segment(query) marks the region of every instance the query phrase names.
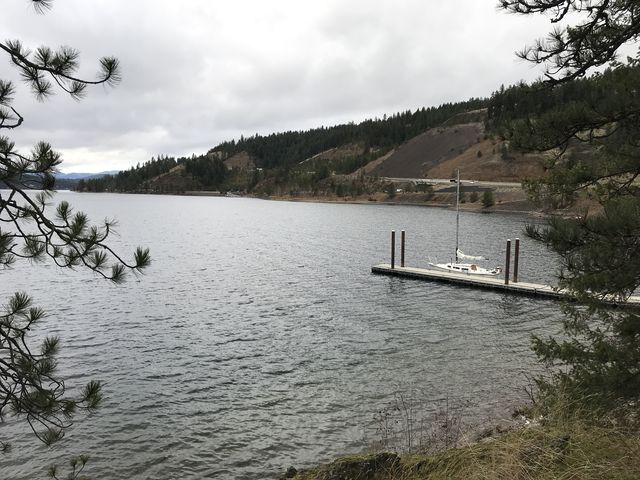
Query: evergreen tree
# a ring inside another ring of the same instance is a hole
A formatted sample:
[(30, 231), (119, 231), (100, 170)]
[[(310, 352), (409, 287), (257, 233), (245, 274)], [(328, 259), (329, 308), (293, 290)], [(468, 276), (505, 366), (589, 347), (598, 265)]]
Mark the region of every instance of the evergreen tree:
[[(553, 218), (546, 227), (528, 231), (560, 254), (562, 266), (559, 285), (584, 302), (585, 306), (566, 304), (565, 338), (535, 338), (534, 347), (539, 357), (550, 365), (563, 365), (552, 382), (541, 382), (544, 391), (561, 385), (579, 397), (586, 393), (614, 399), (640, 397), (640, 315), (625, 308), (611, 309), (606, 302), (613, 300), (623, 303), (640, 285), (640, 188), (637, 179), (640, 174), (640, 90), (639, 55), (628, 59), (624, 64), (617, 61), (616, 54), (621, 47), (638, 39), (640, 32), (640, 6), (636, 0), (604, 0), (584, 1), (562, 0), (502, 0), (502, 8), (517, 14), (549, 14), (555, 24), (567, 19), (577, 21), (574, 25), (555, 29), (548, 38), (522, 50), (519, 55), (524, 59), (545, 66), (545, 80), (531, 88), (550, 99), (544, 111), (513, 122), (507, 134), (520, 149), (556, 152), (549, 166), (549, 177), (526, 184), (533, 197), (558, 205), (570, 203), (580, 196), (589, 196), (597, 200), (601, 207), (576, 218)], [(606, 65), (610, 68), (585, 80), (594, 68)], [(496, 111), (505, 108), (503, 99), (492, 108)]]
[(482, 204), (484, 208), (488, 208), (493, 206), (495, 203), (493, 192), (491, 189), (485, 189), (483, 193), (482, 200)]
[[(106, 221), (101, 225), (92, 225), (84, 212), (75, 212), (67, 202), (61, 202), (52, 212), (50, 203), (55, 182), (53, 177), (62, 158), (47, 142), (38, 142), (30, 154), (20, 153), (8, 136), (0, 136), (0, 184), (8, 190), (0, 191), (0, 270), (21, 259), (38, 260), (50, 259), (59, 267), (84, 267), (114, 282), (122, 282), (128, 269), (138, 271), (146, 266), (150, 259), (148, 250), (138, 248), (131, 263), (112, 250), (106, 242), (114, 223)], [(48, 444), (61, 438), (78, 410), (94, 410), (101, 400), (101, 385), (97, 382), (91, 381), (77, 398), (65, 393), (65, 382), (56, 375), (56, 355), (60, 345), (57, 337), (47, 337), (39, 347), (32, 344), (28, 335), (44, 316), (44, 311), (34, 306), (26, 293), (18, 292), (9, 299), (0, 315), (0, 419), (8, 415), (15, 415), (25, 419), (39, 439)], [(97, 81), (87, 81), (74, 76), (78, 66), (78, 51), (64, 46), (55, 51), (47, 47), (41, 47), (32, 52), (24, 47), (18, 39), (0, 43), (0, 49), (6, 53), (37, 98), (42, 101), (53, 94), (55, 85), (77, 100), (83, 96), (88, 85), (99, 84), (114, 85), (119, 79), (118, 61), (111, 57), (102, 58)], [(0, 129), (10, 130), (20, 126), (24, 119), (12, 104), (15, 87), (12, 82), (0, 79)], [(51, 1), (30, 0), (40, 14), (51, 5)], [(9, 439), (0, 436), (0, 446), (5, 451), (9, 445)], [(26, 190), (35, 188), (41, 191), (35, 194)], [(76, 460), (84, 466), (85, 459)]]

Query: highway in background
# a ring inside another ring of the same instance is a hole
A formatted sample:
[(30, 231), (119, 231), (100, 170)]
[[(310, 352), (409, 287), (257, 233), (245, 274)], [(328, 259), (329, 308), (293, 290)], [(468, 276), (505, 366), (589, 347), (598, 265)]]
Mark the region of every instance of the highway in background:
[[(455, 179), (437, 179), (427, 178), (429, 179), (421, 178), (404, 178), (384, 177), (380, 177), (380, 179), (391, 182), (406, 182), (423, 183), (435, 185), (446, 185), (455, 184)], [(502, 187), (509, 188), (521, 188), (521, 182), (506, 182), (484, 181), (461, 180), (461, 185), (472, 185), (480, 187), (487, 187), (498, 188)]]

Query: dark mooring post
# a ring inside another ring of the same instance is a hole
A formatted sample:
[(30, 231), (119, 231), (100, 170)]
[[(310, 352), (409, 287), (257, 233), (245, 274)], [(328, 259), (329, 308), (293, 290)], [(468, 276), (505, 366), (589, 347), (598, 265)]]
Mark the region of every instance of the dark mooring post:
[(518, 282), (518, 278), (519, 258), (519, 254), (520, 242), (519, 238), (515, 238), (514, 255), (514, 259), (513, 278), (513, 282), (516, 283)]
[(395, 267), (395, 232), (393, 229), (391, 232), (391, 268), (394, 269)]
[(510, 263), (511, 245), (511, 241), (512, 240), (508, 239), (506, 245), (506, 250), (505, 271), (505, 285), (509, 284)]
[(405, 230), (401, 230), (401, 264), (400, 266), (404, 268), (405, 264)]

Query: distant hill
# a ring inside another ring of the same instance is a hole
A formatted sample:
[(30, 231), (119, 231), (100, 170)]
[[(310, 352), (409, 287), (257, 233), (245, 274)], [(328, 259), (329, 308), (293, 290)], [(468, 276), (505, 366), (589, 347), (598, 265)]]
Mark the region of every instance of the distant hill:
[[(427, 183), (415, 180), (450, 178), (458, 168), (465, 180), (515, 182), (546, 175), (546, 163), (552, 158), (554, 152), (522, 153), (535, 150), (536, 146), (526, 145), (527, 128), (541, 116), (560, 108), (569, 110), (596, 98), (609, 102), (615, 102), (615, 92), (601, 92), (594, 77), (572, 82), (554, 90), (553, 96), (541, 85), (520, 84), (506, 88), (502, 87), (487, 99), (475, 99), (396, 113), (389, 116), (327, 127), (323, 126), (304, 131), (290, 131), (245, 137), (222, 142), (199, 155), (178, 158), (162, 155), (124, 171), (95, 174), (74, 173), (58, 176), (58, 188), (65, 188), (65, 182), (74, 182), (76, 190), (151, 193), (191, 193), (195, 191), (228, 192), (283, 198), (301, 197), (348, 198), (370, 201), (393, 198), (396, 193), (414, 194), (428, 200), (437, 195), (438, 187), (429, 189)], [(570, 154), (581, 161), (598, 160), (592, 147), (580, 144), (579, 134), (570, 146)], [(551, 128), (549, 135), (559, 135)]]
[[(55, 190), (68, 190), (75, 189), (77, 185), (81, 180), (92, 179), (99, 179), (119, 172), (117, 171), (107, 171), (109, 172), (91, 173), (61, 173), (59, 172), (54, 174), (55, 180)], [(40, 188), (41, 184), (41, 178), (36, 175), (28, 175), (22, 179), (28, 180), (25, 183), (25, 188)], [(0, 182), (0, 187), (5, 187), (6, 185), (2, 182)]]
[(75, 180), (100, 177), (107, 175), (114, 175), (118, 173), (118, 170), (111, 170), (113, 171), (108, 171), (97, 173), (61, 173), (61, 172), (54, 174), (56, 179)]
[[(512, 132), (514, 124), (524, 128), (537, 117), (559, 106), (570, 106), (590, 98), (593, 80), (582, 79), (557, 90), (551, 96), (544, 88), (522, 84), (498, 90), (488, 99), (477, 99), (396, 113), (390, 116), (328, 127), (320, 127), (304, 131), (291, 131), (246, 137), (221, 143), (199, 156), (177, 158), (164, 156), (123, 172), (98, 178), (79, 179), (78, 189), (85, 191), (106, 191), (160, 193), (184, 193), (194, 191), (228, 191), (275, 197), (346, 197), (379, 200), (378, 194), (414, 193), (429, 197), (432, 193), (418, 179), (435, 179), (450, 178), (458, 168), (465, 180), (516, 182), (545, 175), (545, 166), (553, 152), (524, 153), (517, 148)], [(572, 145), (570, 154), (583, 159), (593, 155), (589, 148)]]
[(75, 189), (80, 181), (91, 179), (98, 179), (118, 173), (118, 171), (104, 171), (106, 172), (94, 173), (59, 173), (54, 174), (55, 180), (56, 178), (55, 188), (59, 190), (71, 190)]
[(355, 194), (359, 195), (387, 189), (385, 178), (425, 179), (450, 177), (456, 169), (461, 169), (465, 179), (514, 182), (544, 174), (544, 155), (524, 155), (510, 150), (508, 143), (486, 129), (487, 108), (478, 108), (478, 102), (473, 102), (408, 112), (377, 120), (303, 132), (286, 132), (265, 137), (257, 136), (237, 142), (226, 142), (202, 155), (186, 158), (160, 157), (135, 168), (112, 175), (94, 175), (76, 180), (78, 189), (84, 191), (109, 191), (155, 193), (180, 193), (198, 191), (230, 191), (269, 195), (291, 195), (302, 196)]
[[(486, 187), (494, 191), (496, 208), (515, 211), (527, 211), (534, 208), (519, 184), (522, 180), (543, 177), (556, 152), (536, 152), (536, 145), (527, 145), (527, 132), (530, 125), (549, 113), (564, 109), (570, 113), (576, 108), (597, 99), (615, 104), (615, 92), (602, 91), (595, 77), (571, 82), (553, 90), (553, 96), (542, 84), (527, 85), (523, 83), (496, 91), (487, 99), (477, 99), (396, 113), (390, 116), (334, 126), (243, 137), (221, 143), (202, 154), (179, 158), (160, 156), (128, 170), (113, 175), (75, 180), (79, 191), (190, 194), (205, 192), (220, 194), (225, 192), (281, 199), (408, 203), (451, 205), (456, 203), (449, 182), (425, 182), (420, 179), (448, 179), (458, 168), (465, 181), (510, 182)], [(580, 141), (579, 132), (574, 132), (575, 140), (570, 143), (568, 153), (572, 159), (582, 162), (599, 161), (596, 150)], [(463, 191), (462, 203), (469, 209), (483, 209), (476, 191)], [(558, 132), (550, 128), (548, 135), (557, 136)]]
[(163, 156), (126, 171), (100, 178), (88, 178), (79, 180), (78, 189), (85, 191), (117, 191), (126, 192), (177, 193), (194, 190), (238, 191), (265, 194), (288, 191), (307, 192), (335, 190), (337, 181), (324, 181), (338, 175), (353, 175), (359, 169), (430, 129), (463, 115), (468, 121), (484, 114), (488, 99), (471, 99), (467, 101), (402, 112), (381, 118), (369, 119), (357, 124), (351, 123), (302, 131), (292, 131), (247, 137), (220, 143), (201, 156), (176, 158)]

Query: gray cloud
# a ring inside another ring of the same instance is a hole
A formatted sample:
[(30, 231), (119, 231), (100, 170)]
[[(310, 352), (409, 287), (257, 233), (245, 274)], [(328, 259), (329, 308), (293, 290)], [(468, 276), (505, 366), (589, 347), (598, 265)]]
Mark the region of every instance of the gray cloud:
[[(59, 95), (45, 103), (38, 103), (21, 87), (15, 102), (25, 117), (25, 125), (10, 135), (23, 149), (44, 138), (65, 155), (64, 170), (99, 170), (126, 167), (161, 153), (180, 155), (200, 154), (221, 141), (257, 133), (265, 134), (286, 129), (303, 129), (389, 114), (398, 111), (488, 95), (501, 85), (538, 77), (538, 71), (515, 59), (513, 51), (545, 34), (549, 27), (544, 19), (510, 17), (496, 10), (493, 1), (462, 0), (350, 1), (327, 0), (317, 5), (289, 0), (224, 2), (201, 0), (178, 2), (103, 0), (89, 3), (78, 0), (57, 1), (46, 15), (35, 15), (26, 0), (5, 1), (0, 26), (7, 38), (20, 38), (27, 45), (71, 45), (81, 50), (82, 74), (91, 79), (99, 56), (116, 55), (122, 63), (123, 81), (116, 89), (94, 88), (81, 103)], [(16, 78), (16, 73), (4, 63), (0, 76)]]

